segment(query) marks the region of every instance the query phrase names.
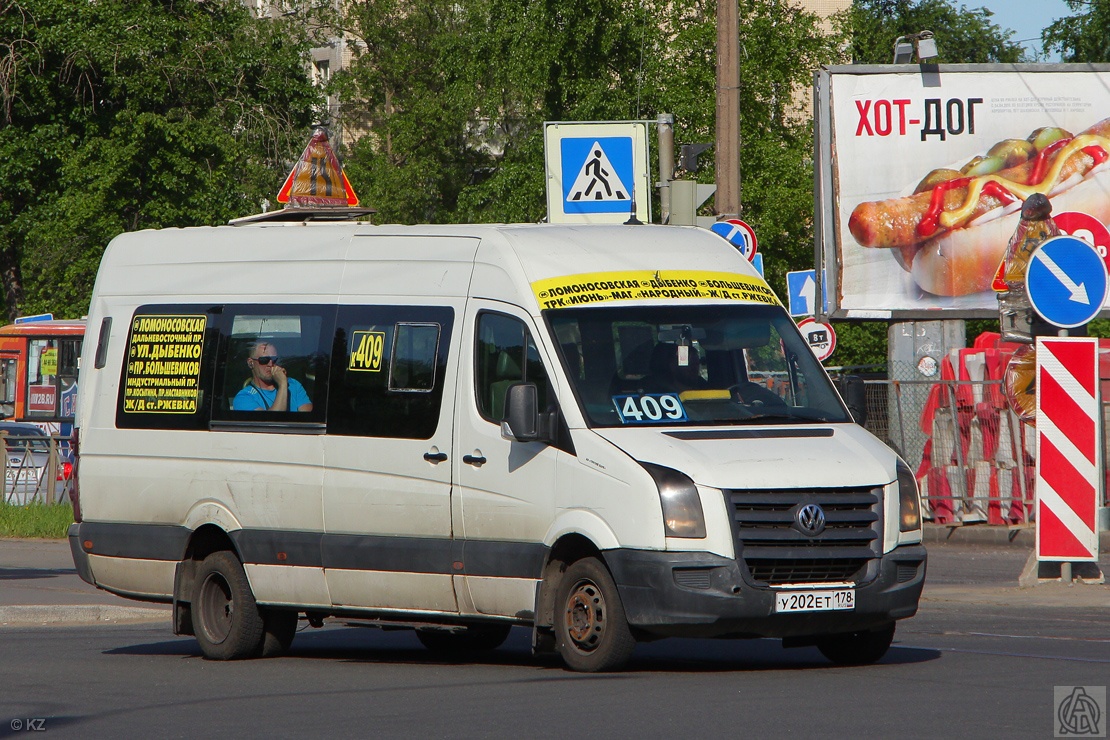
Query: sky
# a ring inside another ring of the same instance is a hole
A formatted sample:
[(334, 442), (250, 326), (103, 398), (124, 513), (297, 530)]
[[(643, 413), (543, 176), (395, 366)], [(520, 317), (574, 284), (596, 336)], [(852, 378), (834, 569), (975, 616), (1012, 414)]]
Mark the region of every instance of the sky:
[[(1072, 14), (1064, 0), (960, 0), (956, 4), (961, 4), (971, 8), (985, 7), (994, 13), (990, 20), (997, 25), (1014, 31), (1013, 41), (1022, 41), (1025, 48), (1038, 53), (1041, 51), (1040, 32), (1054, 20)], [(1059, 54), (1055, 54), (1046, 61), (1060, 62)], [(937, 30), (938, 43), (942, 43), (941, 31)]]

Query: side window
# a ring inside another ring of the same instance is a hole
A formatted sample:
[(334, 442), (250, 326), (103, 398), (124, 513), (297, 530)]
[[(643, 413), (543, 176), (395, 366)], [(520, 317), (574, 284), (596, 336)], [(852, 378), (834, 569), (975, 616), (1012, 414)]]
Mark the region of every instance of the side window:
[(31, 417), (56, 417), (57, 410), (58, 340), (51, 338), (35, 339), (28, 341), (27, 386), (26, 416)]
[(139, 307), (131, 319), (122, 370), (115, 423), (121, 428), (207, 429), (210, 394), (206, 392), (211, 386), (214, 362), (213, 351), (219, 336), (212, 317), (204, 306), (154, 305)]
[(428, 439), (435, 434), (439, 423), (454, 311), (446, 307), (412, 306), (361, 306), (340, 308), (332, 347), (333, 365), (328, 411), (327, 434), (415, 439)]
[(475, 358), (476, 398), (479, 411), (483, 418), (498, 424), (504, 417), (505, 398), (509, 387), (515, 383), (524, 382), (536, 383), (538, 391), (539, 407), (541, 411), (547, 408), (550, 391), (547, 372), (540, 357), (538, 350), (524, 323), (517, 319), (502, 314), (482, 313), (478, 318)]
[(7, 417), (14, 416), (15, 410), (17, 380), (16, 376), (17, 370), (17, 361), (13, 359), (0, 359), (0, 411)]
[(252, 305), (225, 307), (221, 321), (223, 329), (220, 349), (221, 377), (217, 379), (217, 395), (213, 418), (222, 421), (247, 422), (323, 422), (327, 391), (330, 356), (330, 340), (335, 309), (321, 306), (278, 306)]

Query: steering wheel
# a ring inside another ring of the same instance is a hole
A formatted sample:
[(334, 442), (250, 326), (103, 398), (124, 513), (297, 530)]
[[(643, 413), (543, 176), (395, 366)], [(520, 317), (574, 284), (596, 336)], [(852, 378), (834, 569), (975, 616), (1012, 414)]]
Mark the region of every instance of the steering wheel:
[(787, 403), (780, 396), (764, 386), (750, 381), (746, 381), (732, 386), (728, 389), (734, 402), (753, 407), (772, 406), (782, 407)]

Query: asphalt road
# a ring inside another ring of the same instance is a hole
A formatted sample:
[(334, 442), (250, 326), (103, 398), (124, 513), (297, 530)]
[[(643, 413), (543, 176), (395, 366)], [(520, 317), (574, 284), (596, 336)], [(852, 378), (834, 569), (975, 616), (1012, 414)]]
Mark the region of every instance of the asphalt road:
[[(59, 737), (194, 737), (207, 735), (377, 737), (883, 737), (1053, 737), (1054, 686), (1106, 686), (1110, 675), (1110, 585), (1046, 585), (1020, 590), (1015, 582), (1028, 553), (1027, 548), (933, 545), (926, 593), (919, 616), (900, 623), (895, 645), (878, 666), (834, 668), (814, 648), (783, 649), (777, 641), (665, 640), (639, 646), (628, 670), (619, 674), (585, 675), (566, 672), (556, 660), (532, 657), (527, 632), (518, 628), (502, 648), (476, 661), (447, 662), (424, 650), (410, 632), (388, 632), (337, 622), (300, 632), (286, 657), (235, 663), (203, 661), (194, 639), (173, 637), (165, 614), (155, 614), (156, 622), (0, 626), (0, 736), (24, 735), (29, 720)], [(50, 574), (18, 580), (25, 594), (39, 582), (64, 593), (67, 574), (59, 566)], [(6, 563), (0, 546), (0, 606), (19, 569)]]

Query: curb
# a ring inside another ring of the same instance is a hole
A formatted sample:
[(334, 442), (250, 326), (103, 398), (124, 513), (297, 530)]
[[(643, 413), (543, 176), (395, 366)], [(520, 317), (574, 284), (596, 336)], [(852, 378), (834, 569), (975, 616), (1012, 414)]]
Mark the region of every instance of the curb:
[[(982, 525), (943, 525), (926, 523), (923, 528), (923, 541), (927, 544), (970, 544), (1034, 548), (1036, 541), (1036, 526), (1019, 526), (1015, 527)], [(1099, 532), (1099, 548), (1101, 553), (1110, 553), (1110, 531)]]
[(0, 606), (0, 626), (89, 625), (89, 624), (170, 621), (170, 609), (96, 605), (27, 605), (25, 606)]

